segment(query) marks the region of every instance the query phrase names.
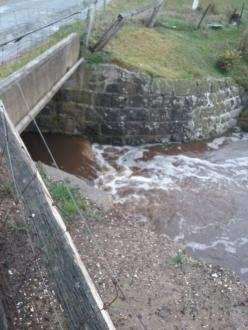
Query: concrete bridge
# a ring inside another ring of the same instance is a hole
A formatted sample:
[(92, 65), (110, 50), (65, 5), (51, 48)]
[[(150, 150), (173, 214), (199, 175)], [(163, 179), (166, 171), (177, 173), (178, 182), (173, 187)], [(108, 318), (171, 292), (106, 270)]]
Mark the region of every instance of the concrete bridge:
[(19, 133), (23, 131), (46, 105), (67, 80), (76, 70), (83, 60), (79, 58), (80, 54), (80, 42), (78, 34), (73, 33), (32, 61), (19, 70), (0, 82), (0, 98), (3, 102), (10, 118)]

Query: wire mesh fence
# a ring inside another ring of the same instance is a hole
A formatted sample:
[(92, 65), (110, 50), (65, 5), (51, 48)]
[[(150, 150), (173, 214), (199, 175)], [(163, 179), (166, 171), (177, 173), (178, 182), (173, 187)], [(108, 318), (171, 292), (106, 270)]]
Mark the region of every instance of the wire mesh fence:
[[(63, 313), (66, 317), (68, 329), (86, 329), (88, 326), (93, 329), (102, 329), (113, 328), (109, 319), (105, 311), (105, 307), (96, 293), (92, 288), (92, 284), (88, 285), (88, 274), (84, 266), (78, 258), (78, 254), (73, 244), (64, 224), (61, 220), (53, 222), (52, 217), (52, 213), (48, 214), (52, 209), (46, 203), (50, 198), (46, 189), (42, 188), (39, 182), (39, 175), (35, 167), (31, 165), (28, 154), (21, 149), (19, 138), (11, 126), (10, 122), (5, 116), (4, 108), (2, 106), (0, 124), (0, 132), (3, 137), (0, 144), (0, 149), (10, 171), (15, 194), (16, 202), (24, 205), (24, 223), (31, 249), (36, 260), (37, 251), (42, 251), (49, 272), (52, 279), (53, 285), (63, 308)], [(46, 290), (46, 281), (42, 275), (42, 270), (38, 269), (42, 284)], [(34, 201), (38, 198), (40, 206), (36, 209)], [(44, 189), (43, 191), (45, 199), (42, 202), (40, 189)], [(63, 324), (59, 322), (58, 316), (58, 329), (64, 329)], [(28, 175), (28, 179), (25, 179), (26, 175), (23, 171), (31, 171)], [(15, 152), (20, 151), (19, 157)], [(95, 295), (96, 296), (97, 305), (94, 299)], [(87, 301), (91, 301), (87, 307)], [(97, 304), (101, 302), (101, 308)], [(58, 213), (53, 213), (57, 217)], [(54, 313), (56, 316), (56, 311), (54, 308)], [(68, 290), (65, 288), (68, 284)], [(24, 187), (20, 186), (24, 183)], [(106, 325), (110, 322), (110, 326)]]
[(106, 5), (106, 0), (91, 0), (69, 6), (61, 4), (54, 8), (54, 2), (52, 6), (46, 1), (41, 5), (35, 7), (31, 4), (29, 8), (23, 7), (13, 9), (13, 8), (6, 6), (0, 6), (0, 65), (5, 66), (10, 62), (19, 59), (25, 54), (27, 54), (45, 43), (62, 27), (78, 21), (82, 23), (86, 20), (88, 12), (90, 8), (93, 12), (99, 9), (105, 9)]

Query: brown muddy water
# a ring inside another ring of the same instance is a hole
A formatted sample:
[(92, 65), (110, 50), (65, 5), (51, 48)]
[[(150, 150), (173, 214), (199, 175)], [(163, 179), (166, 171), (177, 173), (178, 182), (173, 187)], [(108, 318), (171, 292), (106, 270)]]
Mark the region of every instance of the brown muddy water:
[[(242, 278), (248, 282), (248, 134), (238, 132), (208, 142), (183, 145), (164, 146), (160, 145), (148, 145), (140, 147), (120, 147), (93, 145), (94, 161), (88, 143), (81, 138), (56, 135), (45, 135), (48, 142), (60, 166), (66, 171), (81, 176), (85, 176), (93, 181), (96, 187), (110, 192), (114, 196), (116, 203), (130, 212), (138, 215), (141, 221), (151, 223), (155, 231), (164, 232), (177, 242), (184, 243), (189, 254), (203, 259), (210, 264), (223, 266), (237, 272)], [(40, 139), (35, 134), (25, 134), (23, 137), (34, 160), (39, 160), (51, 164)], [(85, 157), (85, 152), (91, 158)]]

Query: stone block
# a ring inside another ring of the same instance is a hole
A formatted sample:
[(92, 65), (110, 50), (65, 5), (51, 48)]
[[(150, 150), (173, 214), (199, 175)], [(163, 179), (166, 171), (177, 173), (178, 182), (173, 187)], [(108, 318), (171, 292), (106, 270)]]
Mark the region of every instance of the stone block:
[(126, 122), (133, 121), (149, 121), (150, 112), (148, 109), (142, 108), (132, 108), (128, 107), (130, 108), (125, 108), (120, 110), (120, 116), (121, 120)]
[(76, 127), (79, 133), (86, 137), (87, 137), (91, 139), (91, 141), (95, 141), (98, 140), (101, 135), (101, 125), (98, 123), (86, 123), (83, 125), (79, 125)]
[(101, 123), (101, 133), (104, 135), (109, 136), (116, 137), (124, 135), (126, 130), (124, 124), (117, 122), (110, 122), (106, 123)]
[(134, 95), (136, 96), (131, 96), (129, 99), (129, 106), (136, 108), (145, 107), (148, 105), (148, 99), (146, 97), (139, 95)]
[(183, 96), (190, 95), (196, 91), (196, 86), (195, 81), (191, 80), (175, 80), (174, 85), (174, 92), (176, 96)]
[(113, 95), (112, 98), (112, 107), (115, 108), (123, 108), (127, 106), (129, 101), (129, 96), (121, 95)]
[(112, 96), (111, 94), (107, 94), (103, 93), (101, 94), (96, 94), (95, 97), (95, 106), (104, 107), (106, 107), (111, 108), (112, 106)]
[(123, 93), (123, 86), (119, 83), (114, 83), (116, 82), (108, 84), (107, 85), (105, 89), (106, 92), (109, 93), (115, 94), (119, 94)]
[(161, 108), (164, 104), (164, 96), (160, 94), (156, 95), (153, 95), (149, 97), (149, 107), (152, 108), (159, 108), (159, 107)]
[(172, 94), (174, 91), (174, 80), (169, 80), (157, 78), (154, 78), (151, 83), (150, 88), (150, 95), (162, 95), (160, 94), (167, 95), (172, 95)]
[(98, 113), (100, 117), (101, 118), (106, 122), (119, 122), (120, 120), (120, 110), (117, 108), (101, 108), (95, 107), (94, 111)]
[(171, 112), (169, 107), (160, 107), (162, 108), (158, 108), (150, 109), (150, 121), (159, 122), (163, 122), (170, 119)]
[(77, 95), (77, 102), (82, 103), (88, 105), (92, 105), (93, 103), (93, 98), (94, 94), (92, 92), (85, 90), (81, 90), (83, 91), (79, 91)]

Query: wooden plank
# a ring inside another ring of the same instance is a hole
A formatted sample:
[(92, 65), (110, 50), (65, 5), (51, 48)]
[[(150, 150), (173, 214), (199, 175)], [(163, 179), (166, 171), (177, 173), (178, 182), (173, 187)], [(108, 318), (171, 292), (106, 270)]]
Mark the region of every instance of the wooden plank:
[[(4, 156), (8, 165), (12, 170), (21, 200), (23, 204), (29, 220), (29, 227), (35, 234), (35, 243), (44, 253), (48, 265), (47, 269), (54, 285), (54, 289), (63, 308), (69, 330), (89, 329), (98, 330), (114, 330), (115, 328), (108, 314), (103, 307), (104, 306), (88, 273), (82, 261), (59, 213), (55, 207), (48, 191), (20, 137), (17, 133), (7, 114), (1, 101), (0, 102), (0, 150), (5, 150)], [(6, 149), (6, 140), (8, 144), (8, 148)]]

